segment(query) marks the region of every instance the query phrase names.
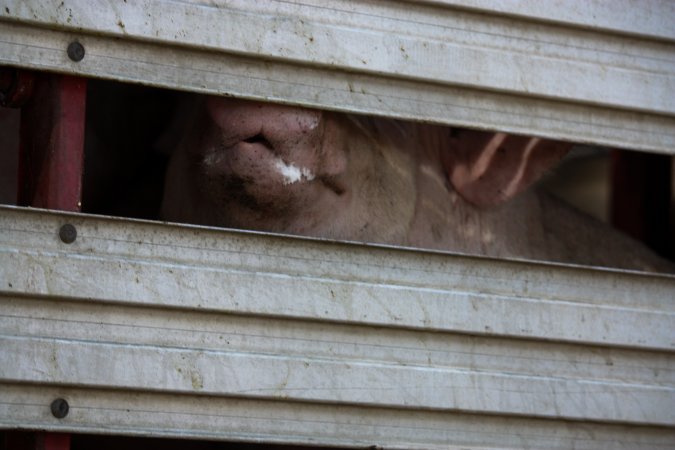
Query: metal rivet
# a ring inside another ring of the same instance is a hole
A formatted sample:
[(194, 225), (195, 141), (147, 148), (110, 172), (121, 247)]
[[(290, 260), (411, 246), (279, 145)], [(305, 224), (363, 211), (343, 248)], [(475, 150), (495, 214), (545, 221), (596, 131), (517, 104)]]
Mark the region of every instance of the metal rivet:
[(72, 61), (79, 62), (84, 58), (85, 54), (85, 50), (83, 45), (77, 41), (73, 41), (68, 45), (67, 52), (68, 56)]
[(59, 232), (59, 236), (62, 242), (69, 244), (75, 241), (77, 236), (77, 231), (75, 227), (71, 224), (65, 224), (61, 226)]
[(53, 400), (50, 407), (52, 413), (55, 418), (61, 419), (67, 416), (69, 411), (69, 405), (67, 401), (62, 398), (58, 398)]

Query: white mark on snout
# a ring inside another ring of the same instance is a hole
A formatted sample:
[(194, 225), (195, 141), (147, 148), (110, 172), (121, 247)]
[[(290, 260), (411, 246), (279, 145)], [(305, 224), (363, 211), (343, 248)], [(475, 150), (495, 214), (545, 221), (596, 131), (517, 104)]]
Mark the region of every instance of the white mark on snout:
[(292, 164), (286, 164), (281, 158), (277, 158), (274, 163), (275, 167), (278, 171), (284, 178), (284, 185), (292, 184), (301, 181), (309, 181), (314, 180), (315, 176), (309, 169), (305, 168), (300, 168)]

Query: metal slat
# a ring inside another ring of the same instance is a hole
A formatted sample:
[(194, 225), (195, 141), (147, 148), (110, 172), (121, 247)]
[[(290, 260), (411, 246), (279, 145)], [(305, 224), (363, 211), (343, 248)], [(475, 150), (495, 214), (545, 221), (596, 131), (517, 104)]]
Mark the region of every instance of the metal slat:
[[(629, 308), (611, 305), (596, 306), (583, 303), (548, 300), (537, 301), (531, 294), (523, 298), (512, 295), (495, 295), (448, 290), (440, 290), (381, 284), (374, 280), (365, 282), (335, 280), (328, 277), (315, 278), (271, 272), (243, 272), (212, 267), (202, 270), (190, 267), (173, 266), (169, 277), (164, 272), (164, 265), (137, 261), (134, 265), (121, 264), (121, 260), (87, 256), (70, 258), (68, 266), (59, 265), (63, 256), (44, 255), (39, 257), (40, 265), (34, 266), (37, 254), (17, 255), (5, 253), (0, 256), (2, 264), (7, 266), (6, 275), (13, 280), (13, 292), (99, 298), (119, 302), (132, 301), (139, 304), (235, 311), (240, 310), (260, 314), (278, 314), (278, 304), (284, 304), (285, 314), (294, 317), (319, 318), (327, 320), (362, 321), (384, 326), (392, 325), (467, 333), (490, 334), (560, 340), (571, 342), (595, 342), (609, 345), (664, 349), (675, 349), (672, 337), (675, 315), (671, 310)], [(97, 283), (93, 285), (80, 277), (87, 272), (101, 273)], [(199, 298), (186, 296), (186, 289), (199, 291)], [(258, 286), (254, 297), (249, 289), (253, 285)], [(648, 297), (648, 293), (641, 293), (636, 302)], [(633, 319), (642, 325), (638, 328), (633, 326)], [(139, 279), (136, 287), (127, 283)], [(341, 297), (341, 302), (334, 301), (333, 297)], [(476, 278), (489, 279), (485, 274)], [(584, 326), (585, 321), (595, 326)]]
[(427, 0), (428, 2), (460, 7), (492, 14), (497, 12), (512, 16), (557, 23), (569, 26), (586, 27), (593, 29), (620, 34), (631, 34), (672, 41), (675, 40), (675, 4), (669, 0), (652, 0), (642, 3), (636, 8), (636, 3), (631, 0), (603, 0), (583, 1), (567, 0), (563, 2), (542, 2), (499, 0)]
[[(249, 354), (240, 348), (233, 351), (205, 351), (200, 348), (167, 348), (136, 343), (131, 347), (112, 343), (66, 342), (49, 338), (26, 338), (4, 337), (0, 339), (6, 364), (1, 374), (4, 381), (46, 385), (79, 385), (113, 389), (151, 391), (159, 389), (168, 392), (269, 399), (351, 404), (409, 409), (438, 409), (479, 413), (671, 426), (675, 425), (675, 391), (672, 386), (642, 385), (621, 381), (552, 377), (489, 372), (482, 370), (432, 366), (403, 366), (397, 360), (375, 364), (358, 360), (317, 359), (304, 356), (287, 357), (281, 349), (274, 355)], [(330, 341), (330, 328), (326, 327), (326, 339)], [(623, 409), (614, 405), (631, 405)], [(338, 344), (328, 341), (326, 345)]]
[[(0, 259), (5, 277), (13, 283), (8, 292), (87, 299), (100, 298), (112, 302), (270, 315), (337, 321), (477, 334), (490, 334), (664, 350), (675, 349), (675, 304), (671, 301), (675, 286), (675, 277), (606, 270), (588, 270), (565, 266), (458, 256), (451, 258), (442, 253), (364, 248), (304, 240), (299, 250), (296, 239), (198, 228), (170, 227), (158, 236), (154, 226), (140, 222), (95, 219), (85, 216), (37, 215), (17, 208), (3, 207)], [(78, 241), (66, 247), (55, 238), (59, 220), (72, 220), (78, 229)], [(97, 273), (95, 284), (84, 273)], [(21, 252), (14, 246), (22, 241)]]
[[(329, 405), (183, 395), (20, 385), (2, 383), (0, 387), (0, 415), (14, 426), (85, 432), (103, 432), (116, 434), (211, 439), (221, 439), (225, 436), (234, 441), (320, 445), (332, 445), (353, 448), (367, 448), (373, 446), (395, 449), (411, 449), (450, 450), (471, 448), (494, 449), (543, 448), (557, 450), (669, 449), (675, 439), (675, 432), (667, 428), (557, 421), (512, 417), (501, 417), (427, 411), (400, 411), (392, 409), (364, 408), (341, 405)], [(71, 404), (71, 414), (61, 421), (52, 418), (45, 400), (56, 397), (66, 397)], [(166, 428), (167, 423), (174, 424), (171, 429)]]
[(543, 378), (564, 378), (605, 379), (615, 383), (630, 381), (637, 385), (646, 386), (652, 383), (662, 386), (675, 385), (675, 373), (669, 366), (669, 353), (657, 353), (634, 350), (531, 341), (453, 334), (383, 328), (374, 333), (364, 326), (331, 324), (329, 339), (325, 334), (326, 323), (319, 321), (291, 321), (264, 319), (241, 315), (164, 309), (160, 316), (153, 307), (131, 307), (66, 301), (47, 302), (40, 298), (32, 299), (3, 297), (2, 329), (6, 336), (44, 337), (132, 345), (142, 336), (144, 344), (174, 348), (199, 348), (205, 351), (222, 351), (229, 348), (244, 349), (251, 353), (272, 355), (281, 351), (288, 357), (338, 361), (363, 360), (384, 364), (394, 362), (408, 366), (453, 367), (459, 369), (478, 367), (490, 373), (508, 373), (526, 376), (534, 373)]
[[(675, 277), (481, 258), (203, 228), (3, 207), (0, 223), (0, 426), (59, 430), (346, 446), (382, 445), (393, 448), (447, 448), (469, 446), (488, 448), (668, 448), (675, 436), (674, 307)], [(68, 399), (72, 412), (61, 421), (49, 416), (49, 402), (58, 396)], [(57, 238), (60, 225), (74, 223), (78, 232), (76, 241), (66, 245)]]
[[(490, 15), (473, 13), (441, 5), (432, 6), (375, 2), (234, 2), (222, 3), (131, 1), (120, 4), (80, 1), (35, 3), (6, 0), (8, 11), (1, 12), (0, 51), (4, 63), (214, 93), (222, 93), (334, 109), (430, 121), (661, 152), (672, 153), (675, 146), (675, 104), (670, 93), (675, 91), (675, 47), (661, 40), (643, 39), (505, 17), (501, 12)], [(80, 64), (66, 60), (65, 47), (74, 37), (84, 42), (88, 54)], [(648, 17), (669, 17), (670, 9), (657, 10)], [(45, 27), (65, 31), (46, 31)], [(102, 33), (118, 39), (103, 38)]]

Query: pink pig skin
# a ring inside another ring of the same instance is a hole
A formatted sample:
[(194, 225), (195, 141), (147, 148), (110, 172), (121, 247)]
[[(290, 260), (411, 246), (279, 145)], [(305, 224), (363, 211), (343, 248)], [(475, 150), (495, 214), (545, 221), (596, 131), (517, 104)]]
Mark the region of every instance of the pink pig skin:
[(382, 243), (499, 257), (520, 258), (645, 270), (672, 271), (672, 266), (628, 238), (575, 211), (536, 188), (526, 189), (568, 151), (570, 145), (558, 142), (476, 131), (459, 131), (446, 127), (358, 116), (219, 97), (200, 98), (193, 119), (172, 158), (167, 173), (162, 213), (165, 220), (375, 243)]

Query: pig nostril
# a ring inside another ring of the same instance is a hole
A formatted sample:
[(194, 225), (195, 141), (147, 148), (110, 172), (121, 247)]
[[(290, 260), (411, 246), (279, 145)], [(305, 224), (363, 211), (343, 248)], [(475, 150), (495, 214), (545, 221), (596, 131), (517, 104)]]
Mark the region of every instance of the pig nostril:
[(341, 196), (345, 193), (345, 189), (332, 177), (328, 176), (319, 177), (319, 181), (323, 183), (326, 187), (333, 191), (336, 195)]
[(244, 142), (253, 143), (261, 142), (265, 142), (266, 140), (263, 135), (260, 133), (246, 139), (244, 139)]
[(243, 139), (243, 142), (250, 143), (258, 143), (263, 145), (271, 149), (273, 148), (272, 144), (260, 133), (246, 139)]

